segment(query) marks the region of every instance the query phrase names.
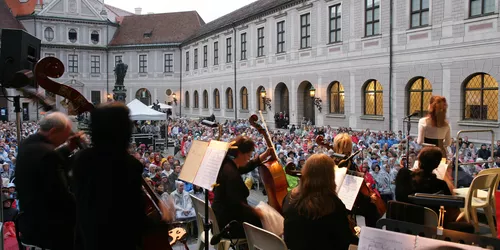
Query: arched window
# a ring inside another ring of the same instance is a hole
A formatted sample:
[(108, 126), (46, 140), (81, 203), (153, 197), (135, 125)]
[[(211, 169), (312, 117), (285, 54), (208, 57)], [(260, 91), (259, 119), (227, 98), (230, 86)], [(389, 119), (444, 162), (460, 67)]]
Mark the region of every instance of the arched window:
[(137, 99), (146, 105), (151, 105), (151, 94), (148, 89), (144, 88), (140, 88), (136, 93), (136, 99)]
[(218, 89), (216, 88), (214, 91), (214, 109), (220, 109), (220, 94)]
[(470, 120), (483, 120), (498, 121), (498, 82), (490, 75), (483, 73), (477, 73), (467, 78), (464, 85), (464, 110), (463, 119)]
[(190, 102), (189, 91), (186, 91), (185, 94), (185, 107), (188, 108), (190, 107)]
[(382, 85), (376, 80), (370, 80), (365, 83), (364, 90), (364, 115), (370, 115), (383, 116), (383, 94)]
[(263, 89), (264, 90), (265, 90), (263, 86), (261, 86), (257, 88), (256, 96), (257, 104), (257, 110), (261, 111), (265, 111), (265, 105), (264, 98), (261, 93)]
[(226, 102), (227, 100), (226, 108), (229, 109), (233, 109), (233, 92), (231, 88), (227, 88), (226, 93)]
[(199, 96), (198, 91), (195, 90), (194, 93), (193, 97), (194, 99), (194, 108), (199, 108)]
[(208, 109), (209, 105), (208, 97), (208, 93), (207, 90), (204, 90), (203, 95), (203, 107), (204, 109)]
[(344, 114), (344, 88), (342, 84), (337, 81), (335, 81), (330, 84), (328, 94), (329, 92), (329, 111), (330, 113), (339, 114)]
[(248, 91), (246, 87), (242, 87), (240, 93), (241, 91), (241, 109), (244, 110), (248, 110)]
[(408, 89), (407, 110), (407, 115), (413, 114), (414, 112), (418, 112), (420, 117), (422, 117), (426, 115), (428, 111), (429, 102), (432, 95), (432, 85), (429, 80), (423, 77), (415, 77), (410, 84)]

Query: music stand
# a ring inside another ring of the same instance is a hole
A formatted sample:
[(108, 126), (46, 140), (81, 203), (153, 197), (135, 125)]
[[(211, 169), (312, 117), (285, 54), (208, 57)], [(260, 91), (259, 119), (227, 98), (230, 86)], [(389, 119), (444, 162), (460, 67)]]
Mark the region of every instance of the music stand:
[[(206, 250), (209, 250), (209, 230), (211, 230), (211, 224), (209, 220), (209, 198), (208, 193), (215, 184), (217, 176), (228, 149), (229, 149), (229, 144), (224, 142), (219, 142), (223, 125), (215, 124), (219, 131), (217, 139), (210, 142), (198, 141), (194, 141), (186, 158), (183, 169), (178, 178), (203, 188), (205, 192), (205, 218), (203, 226), (205, 237), (204, 245)], [(201, 178), (198, 174), (202, 168), (203, 168)], [(210, 151), (206, 150), (210, 147)]]

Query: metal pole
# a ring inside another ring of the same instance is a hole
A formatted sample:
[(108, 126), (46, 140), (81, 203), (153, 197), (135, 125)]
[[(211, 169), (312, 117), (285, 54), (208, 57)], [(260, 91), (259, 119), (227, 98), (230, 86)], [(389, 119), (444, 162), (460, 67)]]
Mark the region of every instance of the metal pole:
[(237, 79), (237, 61), (236, 63), (237, 57), (237, 48), (236, 50), (237, 34), (236, 29), (234, 24), (233, 23), (234, 37), (234, 89), (233, 94), (234, 98), (233, 106), (235, 118), (236, 121), (237, 119), (237, 115), (238, 109), (236, 108), (237, 102)]
[(14, 97), (14, 111), (16, 114), (16, 128), (17, 140), (18, 146), (21, 141), (21, 112), (20, 101), (20, 97), (19, 95)]

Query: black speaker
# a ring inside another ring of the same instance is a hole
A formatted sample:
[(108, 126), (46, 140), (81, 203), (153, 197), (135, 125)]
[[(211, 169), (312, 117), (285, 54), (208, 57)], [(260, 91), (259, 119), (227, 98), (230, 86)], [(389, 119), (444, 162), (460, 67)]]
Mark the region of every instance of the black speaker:
[[(27, 86), (36, 87), (35, 78), (25, 79), (25, 77), (18, 77), (21, 75), (25, 75), (26, 71), (33, 71), (35, 65), (40, 58), (41, 41), (23, 30), (17, 29), (2, 29), (1, 39), (0, 62), (0, 80), (4, 85), (4, 87), (11, 88), (17, 88)], [(25, 73), (21, 72), (16, 76), (16, 72), (22, 71), (23, 69)]]

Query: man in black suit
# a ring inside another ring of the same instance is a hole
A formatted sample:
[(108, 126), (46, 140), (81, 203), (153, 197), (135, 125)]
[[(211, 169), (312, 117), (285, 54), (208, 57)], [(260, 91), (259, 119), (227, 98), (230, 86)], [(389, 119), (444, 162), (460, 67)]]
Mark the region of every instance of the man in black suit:
[[(65, 114), (58, 112), (53, 112), (44, 117), (40, 122), (39, 132), (30, 136), (21, 142), (17, 159), (17, 164), (15, 172), (15, 182), (18, 194), (19, 204), (22, 213), (17, 225), (22, 235), (22, 243), (47, 249), (56, 250), (61, 249), (68, 250), (73, 249), (75, 216), (75, 200), (69, 189), (67, 176), (68, 170), (68, 158), (70, 154), (76, 147), (76, 140), (70, 140), (72, 128), (71, 122)], [(72, 138), (78, 138), (78, 134)], [(67, 141), (66, 145), (60, 146)]]

